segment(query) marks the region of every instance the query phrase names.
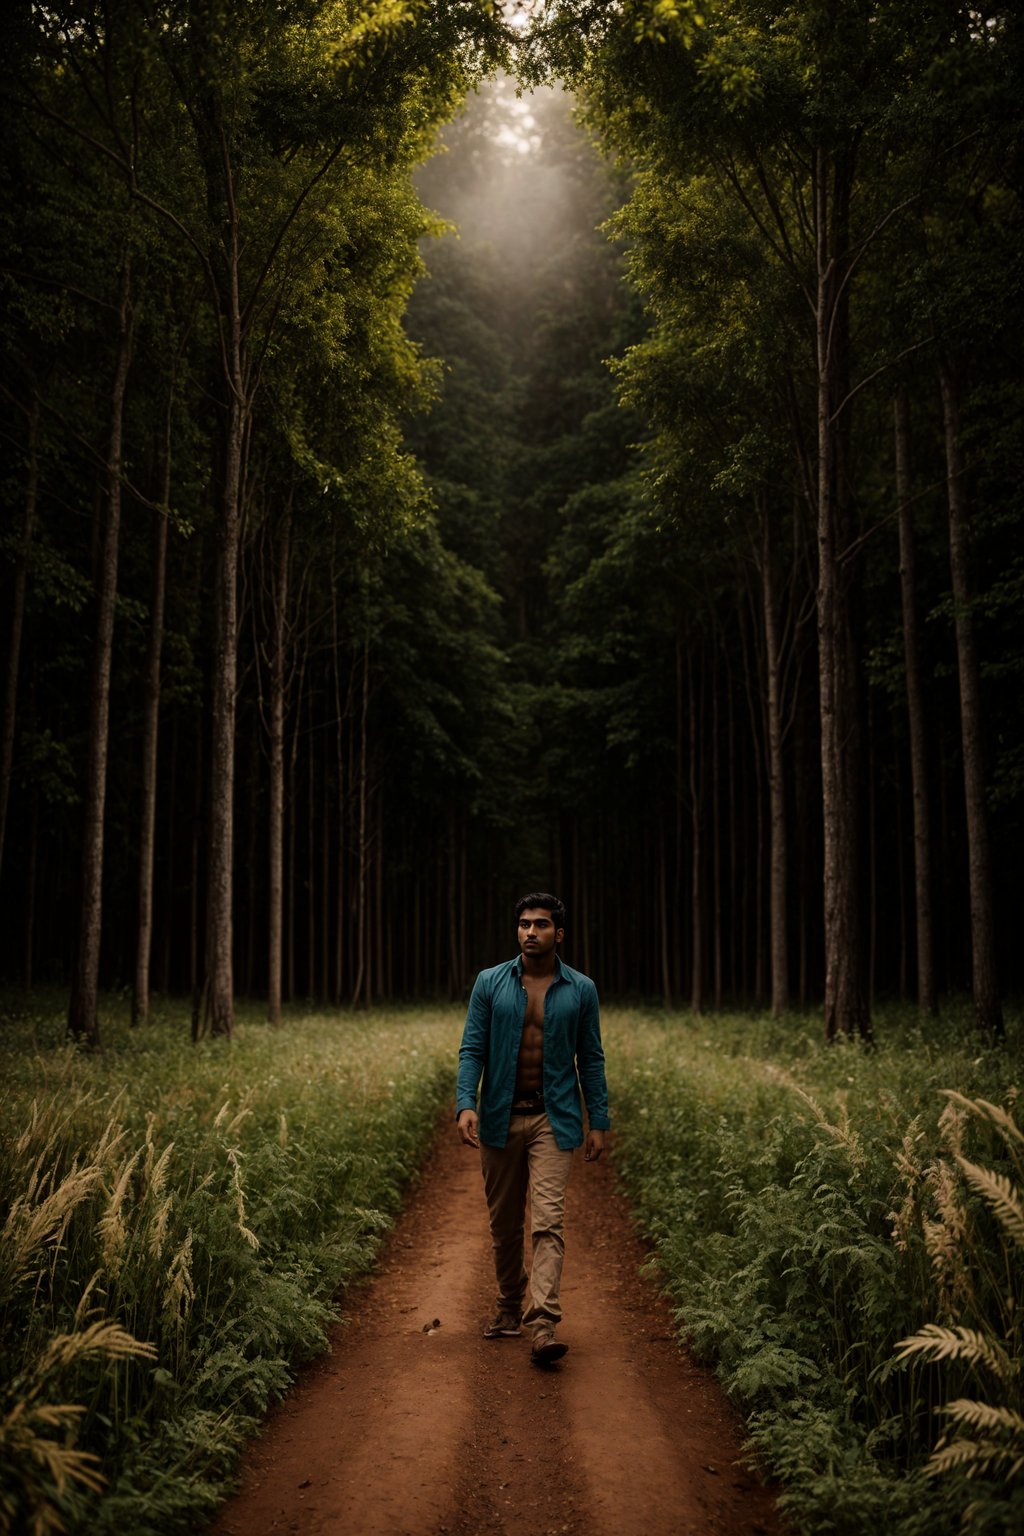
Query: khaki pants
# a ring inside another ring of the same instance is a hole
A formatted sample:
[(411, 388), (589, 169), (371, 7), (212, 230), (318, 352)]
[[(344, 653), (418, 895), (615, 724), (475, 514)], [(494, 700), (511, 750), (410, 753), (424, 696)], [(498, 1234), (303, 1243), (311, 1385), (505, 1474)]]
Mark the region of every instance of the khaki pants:
[[(563, 1225), (565, 1198), (573, 1157), (573, 1150), (563, 1151), (557, 1145), (546, 1114), (512, 1114), (506, 1147), (481, 1146), (481, 1164), (489, 1213), (498, 1291), (497, 1307), (522, 1317), (528, 1325), (544, 1322), (555, 1324), (561, 1319), (560, 1284), (564, 1250)], [(529, 1278), (531, 1305), (523, 1312), (528, 1282), (524, 1252), (525, 1209), (528, 1194), (530, 1200), (532, 1267)]]

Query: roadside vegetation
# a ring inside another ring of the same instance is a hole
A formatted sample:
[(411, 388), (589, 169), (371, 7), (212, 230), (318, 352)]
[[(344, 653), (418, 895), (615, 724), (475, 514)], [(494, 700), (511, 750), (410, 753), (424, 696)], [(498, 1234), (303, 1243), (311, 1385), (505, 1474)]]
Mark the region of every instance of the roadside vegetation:
[[(170, 1533), (197, 1529), (225, 1496), (239, 1448), (303, 1361), (323, 1349), (349, 1283), (369, 1269), (451, 1096), (461, 1009), (289, 1014), (279, 1030), (242, 1011), (235, 1034), (191, 1044), (185, 1010), (164, 1005), (148, 1028), (128, 1028), (129, 1001), (105, 1004), (103, 1053), (66, 1046), (63, 999), (11, 1011), (0, 1035), (0, 1532)], [(753, 1448), (798, 1532), (911, 1536), (1018, 1531), (1024, 1510), (1024, 1137), (1019, 1100), (1022, 1022), (1012, 1017), (1001, 1050), (981, 1044), (965, 1009), (922, 1027), (916, 1014), (885, 1010), (875, 1050), (821, 1044), (819, 1019), (606, 1009), (605, 1037), (615, 1122), (615, 1161), (676, 1309), (680, 1336), (711, 1362), (750, 1422)]]
[(0, 1531), (39, 1535), (63, 1529), (139, 1535), (194, 1530), (218, 1505), (240, 1445), (301, 1362), (324, 1348), (340, 1290), (368, 1269), (434, 1134), (439, 1107), (450, 1094), (458, 1025), (453, 1013), (291, 1014), (282, 1030), (242, 1015), (233, 1042), (220, 1038), (192, 1046), (184, 1008), (168, 1009), (146, 1029), (127, 1028), (128, 1005), (104, 1009), (105, 1051), (91, 1056), (65, 1045), (62, 999), (50, 1012), (36, 1009), (7, 1021), (0, 1038)]
[(606, 1029), (618, 1167), (676, 1308), (681, 1335), (717, 1367), (721, 1380), (748, 1415), (757, 1458), (782, 1485), (781, 1501), (799, 1531), (861, 1536), (882, 1530), (906, 1536), (939, 1536), (959, 1530), (1008, 1534), (1024, 1526), (1024, 1126), (1019, 1099), (1022, 1026), (1013, 1020), (1006, 1048), (985, 1048), (963, 1010), (937, 1022), (887, 1009), (876, 1050), (822, 1046), (817, 1018), (776, 1024), (766, 1018), (617, 1014)]

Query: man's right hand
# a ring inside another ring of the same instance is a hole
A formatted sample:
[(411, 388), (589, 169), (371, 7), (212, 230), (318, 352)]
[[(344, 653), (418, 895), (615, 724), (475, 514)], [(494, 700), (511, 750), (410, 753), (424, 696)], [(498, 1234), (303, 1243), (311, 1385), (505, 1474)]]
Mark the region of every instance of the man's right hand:
[(478, 1121), (478, 1116), (476, 1111), (472, 1109), (464, 1109), (459, 1115), (457, 1121), (457, 1127), (461, 1142), (465, 1145), (479, 1148)]

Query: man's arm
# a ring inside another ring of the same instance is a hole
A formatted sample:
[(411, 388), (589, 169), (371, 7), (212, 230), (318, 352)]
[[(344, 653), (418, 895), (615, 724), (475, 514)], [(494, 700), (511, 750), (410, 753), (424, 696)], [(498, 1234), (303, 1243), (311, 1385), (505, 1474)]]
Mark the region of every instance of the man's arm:
[(605, 1148), (604, 1132), (610, 1129), (611, 1123), (608, 1112), (608, 1098), (604, 1056), (600, 1033), (600, 1011), (596, 988), (589, 980), (584, 988), (577, 1037), (576, 1063), (580, 1083), (587, 1110), (589, 1126), (584, 1155), (586, 1161), (598, 1161)]
[(460, 1139), (466, 1145), (479, 1146), (477, 1106), (477, 1089), (485, 1066), (489, 1041), (491, 1010), (490, 989), (481, 973), (477, 978), (470, 1000), (459, 1053), (456, 1106), (456, 1118)]

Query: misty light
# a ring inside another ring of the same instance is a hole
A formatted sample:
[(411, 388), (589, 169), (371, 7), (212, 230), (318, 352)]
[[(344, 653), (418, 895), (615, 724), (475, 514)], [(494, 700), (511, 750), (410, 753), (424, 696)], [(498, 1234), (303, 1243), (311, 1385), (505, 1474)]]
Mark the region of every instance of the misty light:
[(515, 6), (511, 6), (506, 3), (503, 7), (508, 25), (519, 31), (526, 31), (531, 24), (533, 7), (532, 0), (516, 0)]
[[(420, 170), (417, 181), (426, 204), (457, 227), (464, 249), (479, 246), (497, 254), (507, 282), (513, 285), (550, 259), (572, 235), (578, 215), (577, 200), (592, 150), (572, 118), (573, 97), (559, 85), (540, 85), (529, 91), (510, 76), (500, 74), (482, 82), (441, 137), (441, 152)], [(424, 252), (428, 266), (446, 259), (432, 248)]]
[(501, 124), (494, 136), (495, 142), (520, 154), (527, 154), (538, 149), (541, 144), (541, 136), (537, 130), (537, 121), (528, 103), (522, 100), (514, 100), (507, 103), (508, 120)]

